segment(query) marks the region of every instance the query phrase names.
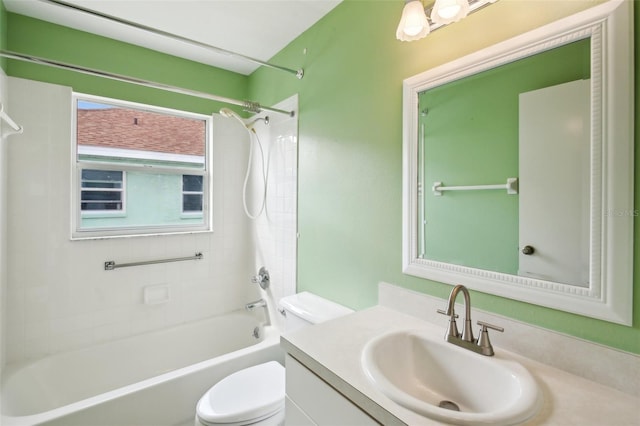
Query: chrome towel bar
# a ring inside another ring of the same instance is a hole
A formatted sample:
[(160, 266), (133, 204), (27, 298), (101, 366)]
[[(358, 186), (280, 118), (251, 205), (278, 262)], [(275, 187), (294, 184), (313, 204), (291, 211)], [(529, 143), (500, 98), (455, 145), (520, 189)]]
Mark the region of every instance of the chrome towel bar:
[(195, 260), (199, 260), (203, 258), (203, 255), (200, 251), (193, 256), (176, 258), (163, 259), (147, 261), (133, 262), (129, 263), (117, 264), (113, 261), (106, 261), (104, 264), (104, 270), (113, 270), (117, 268), (154, 264), (174, 262), (182, 261)]
[(513, 195), (518, 194), (518, 178), (508, 178), (506, 184), (486, 185), (462, 186), (443, 186), (443, 182), (434, 182), (432, 189), (435, 196), (441, 196), (443, 191), (451, 191), (458, 190), (456, 191), (467, 190), (485, 190), (502, 189), (506, 190), (508, 194)]

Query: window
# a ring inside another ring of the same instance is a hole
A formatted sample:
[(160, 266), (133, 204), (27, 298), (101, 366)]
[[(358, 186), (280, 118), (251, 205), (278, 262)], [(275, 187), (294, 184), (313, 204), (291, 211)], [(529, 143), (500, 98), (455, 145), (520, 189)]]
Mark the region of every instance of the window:
[(182, 192), (183, 196), (182, 200), (183, 206), (183, 213), (201, 213), (203, 206), (203, 181), (202, 176), (194, 175), (183, 175), (182, 184)]
[(122, 212), (124, 209), (124, 171), (83, 169), (81, 173), (81, 212)]
[(73, 238), (87, 238), (113, 236), (205, 231), (210, 230), (209, 164), (208, 149), (211, 121), (207, 116), (111, 99), (74, 94), (75, 142), (75, 163), (73, 207), (74, 213)]

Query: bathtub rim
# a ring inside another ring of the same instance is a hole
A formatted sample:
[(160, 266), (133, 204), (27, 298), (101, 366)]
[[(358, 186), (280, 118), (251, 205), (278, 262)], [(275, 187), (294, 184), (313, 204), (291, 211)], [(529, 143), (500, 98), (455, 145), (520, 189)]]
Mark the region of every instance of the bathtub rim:
[(164, 373), (96, 395), (59, 407), (43, 412), (21, 416), (14, 416), (2, 414), (0, 418), (0, 424), (8, 424), (12, 426), (34, 426), (63, 417), (72, 413), (90, 408), (103, 403), (117, 399), (172, 380), (228, 361), (238, 357), (274, 347), (280, 345), (280, 331), (277, 327), (264, 325), (263, 330), (264, 335), (262, 341), (246, 347)]

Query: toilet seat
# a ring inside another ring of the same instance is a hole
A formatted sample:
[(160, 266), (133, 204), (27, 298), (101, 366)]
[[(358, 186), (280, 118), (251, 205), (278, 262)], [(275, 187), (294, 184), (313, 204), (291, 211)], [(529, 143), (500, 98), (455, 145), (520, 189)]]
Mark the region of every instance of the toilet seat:
[(214, 425), (239, 426), (253, 423), (273, 416), (284, 409), (285, 391), (285, 368), (274, 360), (233, 373), (216, 384), (205, 393), (198, 402), (196, 409), (198, 419), (205, 424)]

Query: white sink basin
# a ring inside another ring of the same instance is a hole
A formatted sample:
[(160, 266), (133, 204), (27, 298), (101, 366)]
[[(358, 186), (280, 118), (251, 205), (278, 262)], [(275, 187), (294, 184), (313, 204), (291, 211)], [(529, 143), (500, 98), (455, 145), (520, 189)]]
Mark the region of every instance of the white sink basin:
[(362, 364), (365, 372), (376, 388), (396, 403), (421, 415), (437, 420), (460, 425), (511, 425), (520, 423), (534, 415), (541, 405), (542, 397), (536, 382), (527, 370), (517, 362), (502, 358), (498, 355), (490, 357), (477, 354), (419, 331), (396, 331), (378, 337), (367, 343), (362, 354)]

